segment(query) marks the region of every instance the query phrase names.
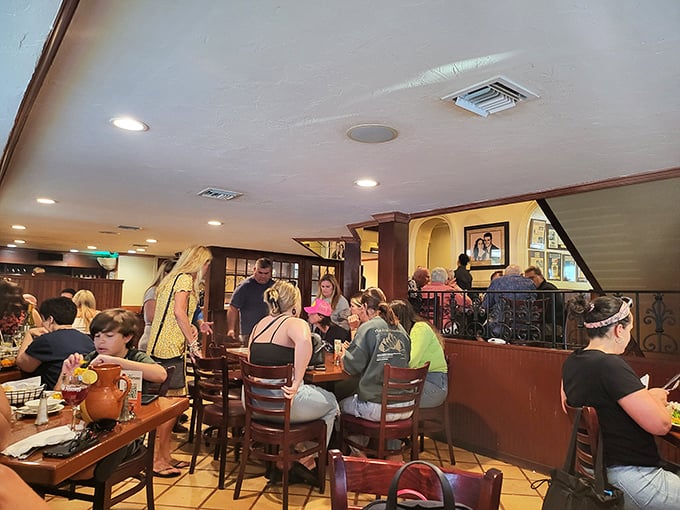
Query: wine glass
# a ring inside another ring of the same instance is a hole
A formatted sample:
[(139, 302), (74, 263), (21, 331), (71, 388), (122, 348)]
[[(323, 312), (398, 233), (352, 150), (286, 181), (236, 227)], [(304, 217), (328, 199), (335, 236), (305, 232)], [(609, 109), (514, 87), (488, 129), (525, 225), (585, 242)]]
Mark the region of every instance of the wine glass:
[(88, 391), (88, 385), (82, 382), (82, 380), (77, 376), (73, 374), (70, 375), (64, 374), (61, 380), (60, 388), (63, 400), (65, 400), (72, 408), (72, 415), (71, 430), (76, 431), (76, 416), (79, 409), (79, 404), (86, 398)]

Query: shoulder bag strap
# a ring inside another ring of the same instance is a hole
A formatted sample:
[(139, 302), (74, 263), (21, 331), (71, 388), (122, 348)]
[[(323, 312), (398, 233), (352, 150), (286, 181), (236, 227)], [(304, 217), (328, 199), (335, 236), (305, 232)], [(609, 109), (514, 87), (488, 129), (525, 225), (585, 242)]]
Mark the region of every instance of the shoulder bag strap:
[[(578, 408), (576, 412), (572, 429), (572, 432), (566, 457), (563, 469), (563, 471), (573, 475), (575, 472), (575, 463), (576, 445), (578, 430), (580, 422), (580, 418), (582, 413), (582, 408)], [(600, 457), (598, 454), (598, 461)]]
[(595, 477), (595, 488), (598, 494), (603, 494), (608, 484), (606, 472), (606, 469), (604, 465), (604, 459), (602, 434), (600, 429), (598, 440), (597, 455), (595, 469), (594, 473)]
[(176, 275), (171, 288), (161, 320), (150, 352), (152, 356), (161, 331), (162, 330), (172, 296), (175, 285), (179, 277), (182, 273)]
[(448, 509), (452, 509), (456, 508), (455, 499), (451, 485), (441, 470), (436, 466), (428, 462), (416, 460), (405, 464), (397, 471), (392, 479), (389, 489), (386, 501), (386, 510), (397, 510), (397, 501), (398, 485), (399, 479), (404, 471), (414, 464), (420, 464), (426, 466), (435, 472), (440, 481), (443, 497), (443, 508)]

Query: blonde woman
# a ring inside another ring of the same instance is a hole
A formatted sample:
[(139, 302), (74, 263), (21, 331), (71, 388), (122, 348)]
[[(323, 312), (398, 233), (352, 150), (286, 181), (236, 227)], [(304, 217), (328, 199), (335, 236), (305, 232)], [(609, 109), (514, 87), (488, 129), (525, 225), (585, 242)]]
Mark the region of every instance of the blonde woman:
[(331, 305), (332, 310), (331, 321), (348, 330), (351, 329), (347, 319), (350, 314), (350, 307), (348, 301), (342, 294), (342, 290), (335, 276), (327, 273), (319, 281), (319, 287), (317, 299), (322, 299)]
[[(212, 259), (211, 251), (206, 246), (196, 245), (184, 250), (173, 268), (157, 287), (155, 312), (151, 328), (150, 337), (146, 352), (157, 362), (165, 367), (176, 366), (175, 371), (169, 385), (168, 396), (186, 396), (185, 368), (186, 347), (196, 352), (200, 351), (196, 330), (191, 328), (191, 318), (196, 308), (200, 289)], [(179, 467), (187, 467), (186, 463), (172, 459), (170, 455), (170, 437), (175, 420), (171, 420), (158, 427), (153, 469), (155, 476), (168, 478), (180, 475)]]
[[(264, 299), (269, 309), (269, 315), (260, 320), (252, 330), (249, 343), (249, 361), (257, 365), (272, 366), (284, 365), (290, 363), (294, 365), (293, 386), (282, 388), (286, 397), (292, 399), (291, 416), (291, 423), (305, 422), (320, 419), (326, 421), (327, 445), (334, 429), (334, 421), (339, 411), (337, 400), (332, 393), (313, 385), (305, 384), (303, 379), (312, 354), (312, 345), (310, 328), (306, 322), (298, 317), (301, 307), (300, 291), (297, 287), (287, 282), (280, 280), (264, 292)], [(313, 485), (317, 483), (314, 472), (315, 459), (307, 456), (292, 466), (291, 471), (305, 481)], [(269, 476), (276, 478), (279, 474), (272, 470)]]
[(176, 259), (168, 259), (163, 262), (158, 269), (152, 282), (145, 292), (143, 298), (143, 308), (142, 308), (145, 327), (138, 343), (138, 350), (146, 352), (151, 332), (151, 328), (155, 314), (156, 304), (156, 291), (157, 287), (164, 277), (168, 275), (176, 263)]
[(90, 324), (92, 320), (99, 312), (96, 308), (96, 302), (94, 294), (88, 290), (79, 290), (73, 297), (72, 299), (77, 308), (77, 314), (72, 326), (75, 329), (85, 334), (89, 334), (90, 330)]

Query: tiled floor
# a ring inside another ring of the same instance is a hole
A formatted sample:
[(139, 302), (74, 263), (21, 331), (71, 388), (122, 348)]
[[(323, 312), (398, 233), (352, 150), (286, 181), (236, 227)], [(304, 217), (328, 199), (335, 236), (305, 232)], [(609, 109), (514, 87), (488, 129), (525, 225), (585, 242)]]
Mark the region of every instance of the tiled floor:
[[(234, 510), (248, 509), (267, 510), (281, 510), (281, 486), (267, 487), (267, 480), (261, 475), (263, 468), (255, 465), (248, 469), (252, 476), (244, 481), (241, 496), (238, 500), (233, 500), (233, 489), (236, 468), (232, 454), (228, 456), (226, 487), (223, 491), (216, 488), (218, 465), (204, 447), (204, 452), (199, 458), (196, 472), (191, 476), (186, 468), (182, 476), (170, 479), (155, 478), (155, 509), (160, 510), (197, 509)], [(547, 477), (542, 474), (456, 448), (456, 468), (477, 472), (482, 472), (493, 467), (501, 470), (504, 476), (501, 503), (501, 510), (540, 510), (547, 483), (537, 490), (530, 488), (531, 481)], [(310, 510), (330, 508), (330, 489), (327, 484), (325, 494), (319, 494), (317, 490), (305, 485), (291, 485), (289, 489), (289, 508)], [(449, 466), (447, 444), (426, 439), (426, 451), (421, 454), (422, 459), (434, 462), (441, 466)], [(48, 497), (49, 507), (55, 510), (86, 510), (91, 508), (91, 503), (79, 501), (70, 501), (57, 497)], [(143, 491), (116, 506), (115, 510), (146, 510), (145, 495)], [(177, 435), (175, 439), (175, 458), (191, 461), (191, 447), (182, 441), (186, 435)], [(116, 490), (124, 488), (122, 483)]]

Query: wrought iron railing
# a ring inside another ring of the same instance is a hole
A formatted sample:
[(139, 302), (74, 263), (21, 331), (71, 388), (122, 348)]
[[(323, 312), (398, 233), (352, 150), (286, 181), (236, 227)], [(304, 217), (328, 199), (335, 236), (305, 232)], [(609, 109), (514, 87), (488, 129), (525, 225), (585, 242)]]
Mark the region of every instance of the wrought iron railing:
[[(587, 345), (588, 341), (583, 325), (567, 315), (566, 306), (570, 299), (580, 294), (590, 300), (591, 292), (578, 292), (565, 290), (532, 292), (486, 291), (480, 289), (454, 293), (439, 291), (423, 292), (420, 314), (431, 322), (443, 336), (470, 339), (482, 339), (499, 338), (508, 343), (563, 349), (572, 349)], [(680, 291), (616, 291), (605, 293), (614, 296), (628, 296), (634, 299), (634, 324), (629, 351), (640, 355), (652, 354), (680, 356)], [(492, 307), (487, 306), (489, 300), (496, 303)]]

